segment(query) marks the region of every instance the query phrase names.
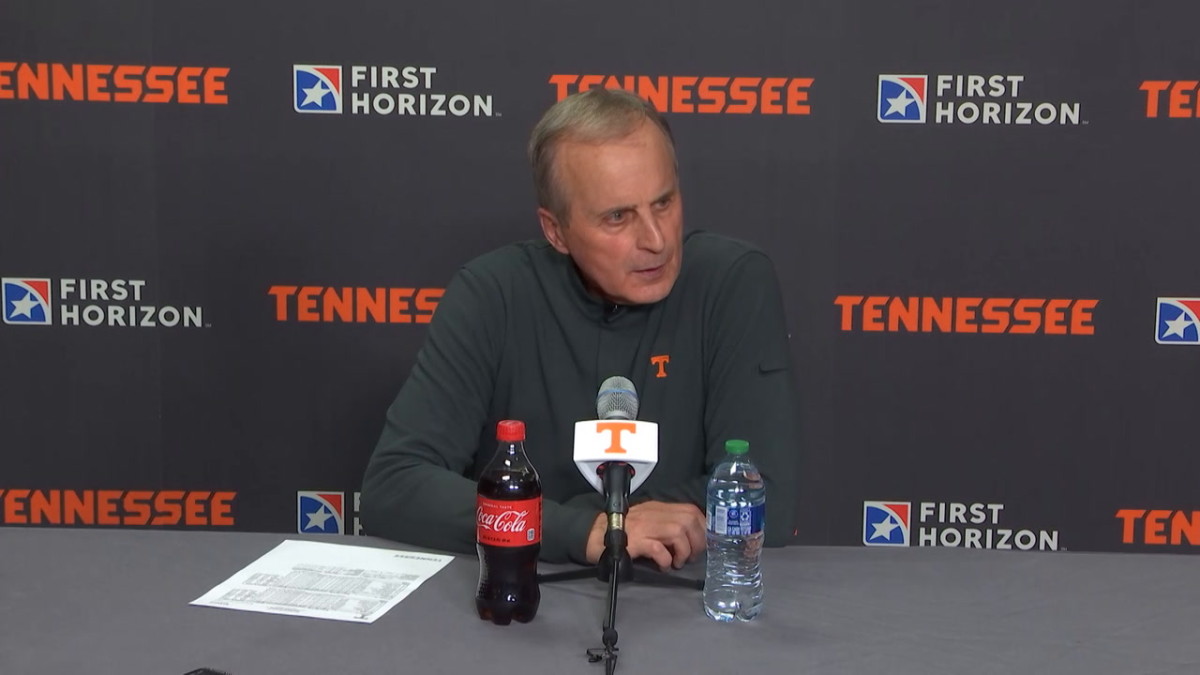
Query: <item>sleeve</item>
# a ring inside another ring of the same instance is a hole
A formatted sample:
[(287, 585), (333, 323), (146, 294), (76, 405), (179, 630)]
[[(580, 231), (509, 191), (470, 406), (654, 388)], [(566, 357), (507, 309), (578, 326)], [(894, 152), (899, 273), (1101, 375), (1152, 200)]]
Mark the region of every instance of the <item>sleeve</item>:
[[(490, 409), (505, 338), (504, 299), (493, 281), (464, 268), (452, 279), (439, 305), (411, 374), (387, 412), (384, 429), (365, 470), (359, 513), (366, 533), (420, 546), (458, 553), (475, 552), (475, 482), (471, 476)], [(543, 504), (543, 537), (541, 557), (549, 562), (584, 561), (587, 537), (598, 511), (584, 503), (559, 504), (546, 499)]]
[(793, 541), (795, 525), (796, 479), (799, 447), (798, 396), (790, 361), (789, 338), (778, 280), (768, 256), (756, 250), (739, 257), (724, 277), (704, 316), (705, 381), (704, 431), (705, 435), (705, 474), (648, 497), (669, 501), (690, 501), (704, 507), (707, 477), (725, 457), (724, 442), (732, 437), (749, 441), (750, 457), (763, 476), (766, 484), (766, 545), (781, 546)]

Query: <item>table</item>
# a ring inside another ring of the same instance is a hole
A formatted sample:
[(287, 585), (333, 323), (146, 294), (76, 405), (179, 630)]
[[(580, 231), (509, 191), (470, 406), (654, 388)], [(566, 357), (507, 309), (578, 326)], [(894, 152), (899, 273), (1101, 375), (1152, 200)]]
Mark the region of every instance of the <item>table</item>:
[[(757, 622), (722, 625), (705, 618), (697, 591), (634, 585), (622, 585), (618, 616), (619, 673), (971, 674), (1195, 675), (1200, 672), (1200, 560), (1186, 555), (1054, 553), (925, 548), (890, 549), (792, 547), (765, 551), (766, 609)], [(374, 624), (364, 625), (191, 606), (187, 604), (283, 540), (299, 539), (413, 550), (382, 539), (251, 533), (27, 528), (0, 528), (0, 672), (4, 675), (74, 674), (179, 675), (204, 666), (236, 675), (311, 673), (604, 673), (601, 665), (586, 663), (585, 649), (599, 646), (607, 586), (592, 579), (543, 586), (540, 612), (532, 624), (499, 627), (477, 619), (472, 599), (478, 568), (475, 557), (462, 555)]]

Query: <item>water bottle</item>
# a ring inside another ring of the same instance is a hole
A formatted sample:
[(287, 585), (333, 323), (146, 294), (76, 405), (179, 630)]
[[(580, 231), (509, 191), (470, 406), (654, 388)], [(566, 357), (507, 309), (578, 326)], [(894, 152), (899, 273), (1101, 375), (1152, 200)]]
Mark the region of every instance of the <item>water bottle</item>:
[(726, 446), (727, 458), (714, 469), (707, 488), (707, 568), (703, 598), (706, 615), (718, 621), (749, 621), (761, 612), (763, 604), (763, 590), (760, 561), (764, 537), (765, 486), (760, 474), (748, 457), (749, 443), (743, 440), (728, 440)]

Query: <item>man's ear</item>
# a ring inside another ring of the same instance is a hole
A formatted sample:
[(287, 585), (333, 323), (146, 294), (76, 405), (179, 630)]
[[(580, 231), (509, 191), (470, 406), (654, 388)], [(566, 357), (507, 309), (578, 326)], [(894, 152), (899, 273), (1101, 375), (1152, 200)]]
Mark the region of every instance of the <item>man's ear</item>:
[(554, 249), (563, 254), (569, 254), (569, 249), (563, 236), (562, 229), (566, 226), (559, 222), (557, 217), (548, 210), (544, 208), (538, 208), (537, 215), (545, 238), (551, 245)]

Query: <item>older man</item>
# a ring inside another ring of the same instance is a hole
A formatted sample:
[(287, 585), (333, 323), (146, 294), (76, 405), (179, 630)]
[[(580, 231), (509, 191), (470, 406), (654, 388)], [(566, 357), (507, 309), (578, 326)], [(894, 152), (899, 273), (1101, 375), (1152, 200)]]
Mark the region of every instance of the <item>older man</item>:
[(788, 337), (778, 285), (768, 256), (748, 244), (708, 233), (683, 234), (683, 210), (673, 142), (667, 123), (650, 104), (628, 92), (596, 89), (566, 98), (552, 107), (534, 129), (529, 148), (544, 239), (509, 245), (470, 262), (458, 271), (443, 297), (411, 375), (388, 412), (387, 421), (364, 478), (360, 516), (368, 533), (439, 549), (468, 552), (475, 546), (474, 481), (495, 450), (494, 425), (502, 418), (526, 422), (528, 455), (541, 476), (544, 494), (542, 556), (547, 561), (597, 562), (603, 550), (603, 501), (578, 472), (572, 460), (573, 422), (595, 417), (595, 391), (605, 378), (618, 374), (632, 379), (640, 396), (640, 419), (659, 423), (659, 463), (634, 497), (625, 523), (630, 556), (649, 558), (663, 568), (681, 566), (705, 549), (703, 506), (707, 473), (723, 458), (724, 441), (745, 438), (767, 484), (767, 545), (784, 545), (793, 534), (797, 443), (795, 389), (789, 363)]

